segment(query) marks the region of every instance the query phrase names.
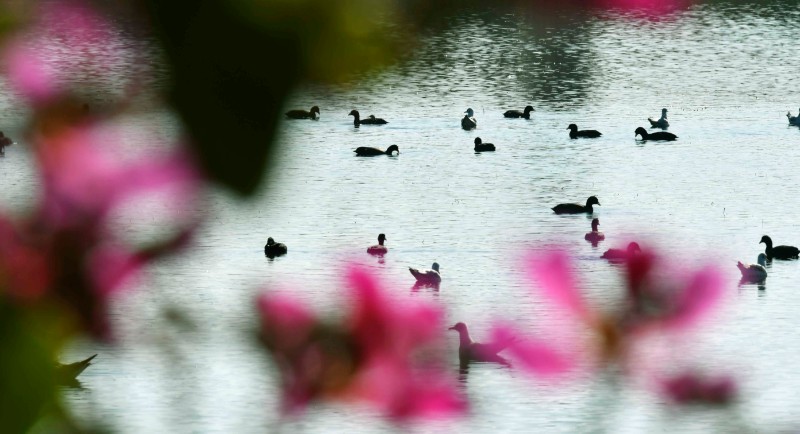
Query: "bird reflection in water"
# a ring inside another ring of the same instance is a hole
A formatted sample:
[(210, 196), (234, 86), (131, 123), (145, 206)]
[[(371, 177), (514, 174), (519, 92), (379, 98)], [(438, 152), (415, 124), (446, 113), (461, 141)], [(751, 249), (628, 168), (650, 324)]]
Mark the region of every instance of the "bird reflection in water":
[(431, 282), (417, 281), (411, 288), (411, 292), (420, 292), (420, 290), (426, 288), (431, 290), (429, 291), (435, 294), (438, 295), (439, 293), (440, 282)]

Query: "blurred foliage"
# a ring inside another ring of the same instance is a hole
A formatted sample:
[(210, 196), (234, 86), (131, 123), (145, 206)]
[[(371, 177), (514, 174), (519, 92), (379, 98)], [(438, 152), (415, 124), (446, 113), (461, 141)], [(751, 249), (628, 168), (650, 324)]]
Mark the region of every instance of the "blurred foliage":
[(222, 0), (170, 2), (144, 0), (147, 12), (165, 49), (172, 75), (171, 102), (183, 118), (204, 167), (210, 177), (242, 194), (250, 194), (260, 185), (269, 157), (275, 130), (285, 99), (297, 83), (304, 80), (331, 82), (340, 80), (353, 70), (384, 64), (394, 57), (386, 26), (373, 18), (391, 13), (390, 3), (361, 1), (347, 2), (327, 2), (264, 0), (226, 1)]
[(56, 343), (48, 338), (53, 327), (52, 321), (42, 312), (19, 309), (4, 301), (0, 301), (0, 340), (3, 344), (3, 355), (0, 360), (0, 418), (2, 431), (11, 433), (24, 432), (42, 416), (57, 410), (55, 367), (52, 351)]

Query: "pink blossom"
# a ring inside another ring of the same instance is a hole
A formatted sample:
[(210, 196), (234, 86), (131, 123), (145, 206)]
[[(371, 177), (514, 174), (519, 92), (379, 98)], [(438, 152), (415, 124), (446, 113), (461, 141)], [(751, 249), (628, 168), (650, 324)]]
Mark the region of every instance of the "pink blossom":
[(631, 357), (637, 345), (653, 335), (664, 335), (688, 330), (704, 318), (720, 301), (723, 283), (720, 273), (715, 268), (707, 267), (685, 273), (659, 274), (655, 272), (669, 270), (653, 254), (645, 253), (629, 257), (625, 262), (627, 281), (628, 285), (624, 293), (625, 302), (618, 311), (606, 312), (599, 309), (588, 307), (576, 284), (566, 255), (558, 250), (543, 256), (530, 255), (527, 259), (529, 274), (537, 285), (540, 294), (558, 310), (562, 311), (589, 332), (590, 340), (588, 347), (596, 350), (587, 352), (585, 346), (573, 341), (571, 357), (576, 361), (587, 356), (594, 363), (620, 362), (624, 367), (631, 368), (637, 363)]
[(569, 355), (560, 351), (553, 345), (540, 339), (531, 338), (516, 328), (505, 324), (496, 324), (492, 327), (490, 346), (494, 346), (498, 343), (507, 343), (507, 351), (524, 370), (544, 378), (553, 378), (569, 372), (575, 368), (574, 364)]
[(596, 6), (628, 12), (634, 12), (647, 14), (650, 18), (657, 18), (663, 15), (688, 8), (694, 2), (690, 0), (594, 0), (593, 2)]
[[(38, 8), (33, 24), (22, 34), (10, 42), (5, 50), (4, 57), (8, 72), (9, 81), (14, 88), (36, 106), (42, 106), (64, 97), (69, 90), (70, 82), (84, 74), (88, 64), (93, 68), (111, 70), (107, 64), (119, 58), (125, 58), (128, 53), (120, 52), (124, 46), (113, 30), (112, 22), (94, 10), (85, 2), (73, 0), (49, 3)], [(107, 49), (100, 52), (94, 48), (101, 45)]]
[[(0, 274), (7, 295), (18, 301), (55, 304), (71, 315), (79, 327), (103, 338), (110, 337), (107, 311), (111, 296), (124, 287), (153, 259), (181, 248), (194, 230), (198, 217), (188, 214), (188, 206), (196, 200), (200, 179), (190, 160), (179, 154), (124, 159), (112, 151), (120, 137), (101, 125), (87, 122), (71, 125), (65, 124), (60, 129), (31, 135), (42, 178), (42, 192), (33, 212), (17, 223), (0, 217)], [(177, 227), (172, 235), (165, 236), (146, 246), (133, 246), (123, 240), (111, 224), (111, 214), (135, 196), (171, 192), (170, 203), (179, 212)]]
[(262, 336), (281, 373), (284, 409), (288, 413), (297, 412), (316, 400), (358, 401), (370, 403), (389, 417), (397, 421), (421, 417), (437, 417), (458, 414), (466, 408), (453, 383), (436, 359), (436, 346), (443, 330), (441, 310), (424, 304), (406, 304), (388, 295), (378, 280), (365, 269), (351, 265), (346, 274), (350, 297), (343, 317), (337, 321), (327, 321), (316, 317), (301, 303), (284, 295), (263, 294), (258, 303), (262, 318)]
[(671, 401), (678, 404), (707, 404), (722, 405), (729, 404), (735, 400), (738, 392), (734, 379), (726, 375), (710, 376), (694, 372), (685, 372), (678, 375), (660, 380), (660, 392)]

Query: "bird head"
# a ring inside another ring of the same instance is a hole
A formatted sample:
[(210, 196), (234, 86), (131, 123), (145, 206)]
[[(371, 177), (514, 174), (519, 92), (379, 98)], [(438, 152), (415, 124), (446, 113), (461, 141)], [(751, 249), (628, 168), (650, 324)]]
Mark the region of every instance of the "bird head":
[(466, 332), (467, 330), (467, 326), (462, 322), (458, 322), (453, 326), (448, 329), (449, 330), (455, 330), (459, 332), (460, 333)]

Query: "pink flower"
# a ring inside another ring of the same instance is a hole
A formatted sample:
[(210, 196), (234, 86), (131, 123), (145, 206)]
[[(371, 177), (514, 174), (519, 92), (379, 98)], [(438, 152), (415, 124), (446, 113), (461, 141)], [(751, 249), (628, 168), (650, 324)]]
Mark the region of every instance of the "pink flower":
[(352, 265), (345, 274), (349, 292), (349, 305), (340, 321), (326, 321), (316, 317), (302, 304), (284, 295), (266, 293), (260, 297), (258, 303), (262, 318), (262, 337), (281, 374), (285, 412), (295, 413), (316, 400), (360, 401), (369, 403), (380, 409), (389, 417), (397, 421), (420, 417), (438, 417), (457, 414), (465, 410), (465, 404), (455, 389), (453, 382), (438, 363), (436, 347), (444, 329), (441, 310), (422, 304), (407, 304), (388, 296), (376, 278), (364, 269)]
[[(110, 338), (107, 312), (110, 298), (128, 283), (153, 259), (172, 252), (186, 244), (198, 218), (188, 213), (190, 205), (196, 200), (200, 179), (190, 160), (179, 154), (124, 159), (112, 151), (120, 137), (101, 125), (85, 122), (74, 125), (68, 125), (46, 134), (33, 134), (33, 141), (42, 177), (42, 192), (35, 210), (19, 223), (0, 218), (0, 286), (13, 301), (39, 304), (49, 303), (60, 307), (71, 316), (78, 327), (102, 338)], [(177, 224), (172, 234), (161, 237), (144, 246), (134, 246), (126, 242), (112, 223), (111, 215), (134, 198), (151, 194), (168, 195), (164, 199), (177, 214)]]
[(694, 372), (686, 372), (660, 381), (660, 390), (662, 394), (673, 402), (679, 404), (703, 404), (724, 405), (732, 403), (736, 398), (738, 392), (735, 381), (730, 376), (708, 376)]
[[(100, 86), (97, 80), (89, 78), (93, 71), (102, 71), (107, 75), (114, 75), (119, 59), (129, 59), (133, 53), (118, 37), (112, 21), (96, 11), (86, 2), (74, 0), (49, 3), (38, 8), (32, 24), (21, 35), (10, 42), (5, 49), (4, 57), (11, 86), (37, 107), (53, 103), (57, 99), (65, 97), (68, 92), (84, 80), (90, 81), (95, 88)], [(119, 83), (123, 76), (117, 77), (114, 83)], [(103, 46), (105, 50), (96, 50), (97, 46)]]
[(572, 318), (572, 323), (589, 331), (590, 339), (588, 343), (579, 344), (569, 338), (572, 357), (575, 361), (588, 355), (591, 364), (602, 365), (609, 362), (617, 362), (630, 371), (637, 363), (633, 354), (638, 350), (637, 345), (656, 335), (666, 335), (687, 331), (703, 319), (718, 303), (722, 294), (723, 281), (720, 274), (715, 268), (705, 267), (695, 271), (667, 274), (655, 273), (668, 270), (653, 254), (645, 253), (629, 257), (626, 262), (627, 286), (622, 307), (613, 312), (607, 312), (588, 306), (576, 284), (566, 255), (558, 250), (543, 256), (529, 256), (527, 260), (529, 275), (537, 285), (540, 294), (557, 309)]

